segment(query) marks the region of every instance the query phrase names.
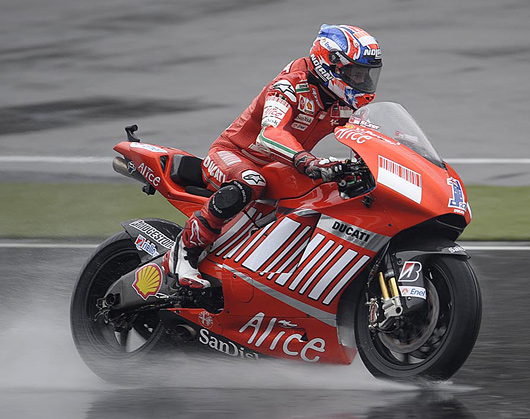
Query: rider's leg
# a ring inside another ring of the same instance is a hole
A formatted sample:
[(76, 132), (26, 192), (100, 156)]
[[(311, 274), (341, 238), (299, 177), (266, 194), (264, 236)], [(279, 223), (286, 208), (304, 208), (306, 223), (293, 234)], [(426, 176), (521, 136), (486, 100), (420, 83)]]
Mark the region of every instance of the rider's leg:
[[(195, 288), (201, 288), (210, 287), (210, 282), (201, 277), (198, 268), (199, 257), (204, 249), (216, 240), (221, 231), (222, 226), (241, 211), (247, 204), (258, 197), (265, 185), (264, 178), (255, 170), (260, 168), (243, 158), (238, 162), (227, 166), (219, 155), (214, 152), (208, 156), (209, 164), (213, 164), (214, 170), (210, 170), (212, 166), (203, 171), (204, 176), (208, 183), (218, 188), (201, 210), (192, 215), (186, 223), (182, 232), (177, 239), (169, 257), (169, 271), (177, 275), (182, 286), (189, 286)], [(232, 179), (228, 182), (220, 184), (218, 179)], [(219, 176), (219, 170), (224, 175)], [(248, 176), (250, 171), (254, 176)]]

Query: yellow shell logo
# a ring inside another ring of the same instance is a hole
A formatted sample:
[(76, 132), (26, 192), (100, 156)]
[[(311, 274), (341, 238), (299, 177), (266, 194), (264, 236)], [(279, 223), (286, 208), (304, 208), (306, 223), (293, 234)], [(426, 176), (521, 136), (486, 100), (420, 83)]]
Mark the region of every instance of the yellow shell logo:
[(160, 289), (162, 281), (162, 273), (160, 267), (156, 264), (151, 263), (142, 267), (135, 272), (135, 280), (133, 286), (137, 293), (145, 300), (150, 296), (156, 295)]

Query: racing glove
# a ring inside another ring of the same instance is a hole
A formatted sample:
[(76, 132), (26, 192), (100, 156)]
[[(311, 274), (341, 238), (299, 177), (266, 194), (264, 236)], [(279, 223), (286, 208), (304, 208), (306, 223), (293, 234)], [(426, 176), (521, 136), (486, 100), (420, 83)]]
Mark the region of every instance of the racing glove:
[(343, 162), (333, 157), (325, 158), (318, 158), (306, 151), (301, 151), (294, 155), (293, 159), (293, 163), (298, 172), (306, 175), (313, 179), (321, 179), (325, 182), (330, 181), (339, 176), (343, 173)]

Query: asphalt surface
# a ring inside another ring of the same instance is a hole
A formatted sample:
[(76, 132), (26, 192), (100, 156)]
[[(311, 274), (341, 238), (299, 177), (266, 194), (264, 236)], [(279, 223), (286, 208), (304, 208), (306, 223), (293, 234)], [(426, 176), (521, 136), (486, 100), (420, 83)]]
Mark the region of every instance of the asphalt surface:
[[(416, 117), (443, 158), (528, 159), (530, 123), (529, 38), (530, 4), (524, 0), (447, 0), (439, 3), (416, 0), (383, 0), (376, 2), (297, 0), (91, 0), (0, 0), (0, 182), (124, 182), (109, 166), (113, 145), (125, 138), (123, 127), (137, 122), (143, 141), (177, 147), (203, 157), (212, 141), (245, 108), (252, 99), (291, 59), (306, 55), (321, 23), (347, 23), (362, 26), (379, 39), (383, 49), (384, 65), (376, 100), (400, 102)], [(460, 372), (447, 384), (424, 388), (383, 382), (373, 379), (359, 362), (340, 371), (331, 367), (317, 370), (270, 365), (251, 369), (232, 365), (176, 364), (174, 379), (155, 385), (140, 380), (135, 387), (115, 387), (96, 378), (80, 360), (71, 341), (68, 323), (68, 306), (73, 282), (90, 249), (17, 248), (10, 242), (0, 248), (0, 417), (5, 418), (141, 418), (148, 417), (295, 418), (411, 418), (525, 418), (530, 416), (529, 340), (526, 310), (528, 294), (529, 250), (471, 251), (484, 296), (484, 320), (476, 348)], [(530, 185), (530, 164), (510, 163), (453, 164), (467, 184)], [(325, 139), (314, 153), (341, 156), (345, 150), (331, 139)], [(87, 163), (76, 157), (97, 157)], [(10, 223), (0, 213), (0, 223)]]
[[(447, 383), (429, 386), (398, 384), (374, 379), (357, 359), (351, 366), (324, 367), (279, 363), (250, 364), (217, 361), (209, 362), (188, 359), (186, 363), (160, 360), (161, 365), (153, 365), (152, 374), (141, 375), (134, 386), (116, 386), (102, 381), (85, 366), (75, 350), (69, 331), (69, 299), (80, 267), (91, 252), (90, 248), (75, 249), (57, 248), (14, 247), (17, 243), (2, 241), (0, 248), (2, 275), (0, 314), (0, 409), (3, 418), (105, 418), (109, 419), (154, 417), (159, 418), (377, 418), (525, 418), (530, 416), (530, 374), (527, 368), (530, 358), (525, 307), (530, 294), (528, 283), (530, 245), (524, 250), (470, 250), (472, 264), (478, 276), (483, 296), (483, 322), (475, 348), (461, 370)], [(157, 369), (161, 366), (174, 373), (157, 382)]]

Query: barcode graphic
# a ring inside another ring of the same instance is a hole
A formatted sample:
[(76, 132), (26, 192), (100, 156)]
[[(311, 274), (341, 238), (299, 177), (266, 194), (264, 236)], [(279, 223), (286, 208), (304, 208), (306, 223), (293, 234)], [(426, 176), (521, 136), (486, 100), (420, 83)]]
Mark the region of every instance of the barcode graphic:
[(397, 163), (382, 156), (379, 156), (379, 167), (382, 169), (392, 173), (393, 174), (416, 186), (421, 187), (421, 175), (418, 173), (408, 168)]

